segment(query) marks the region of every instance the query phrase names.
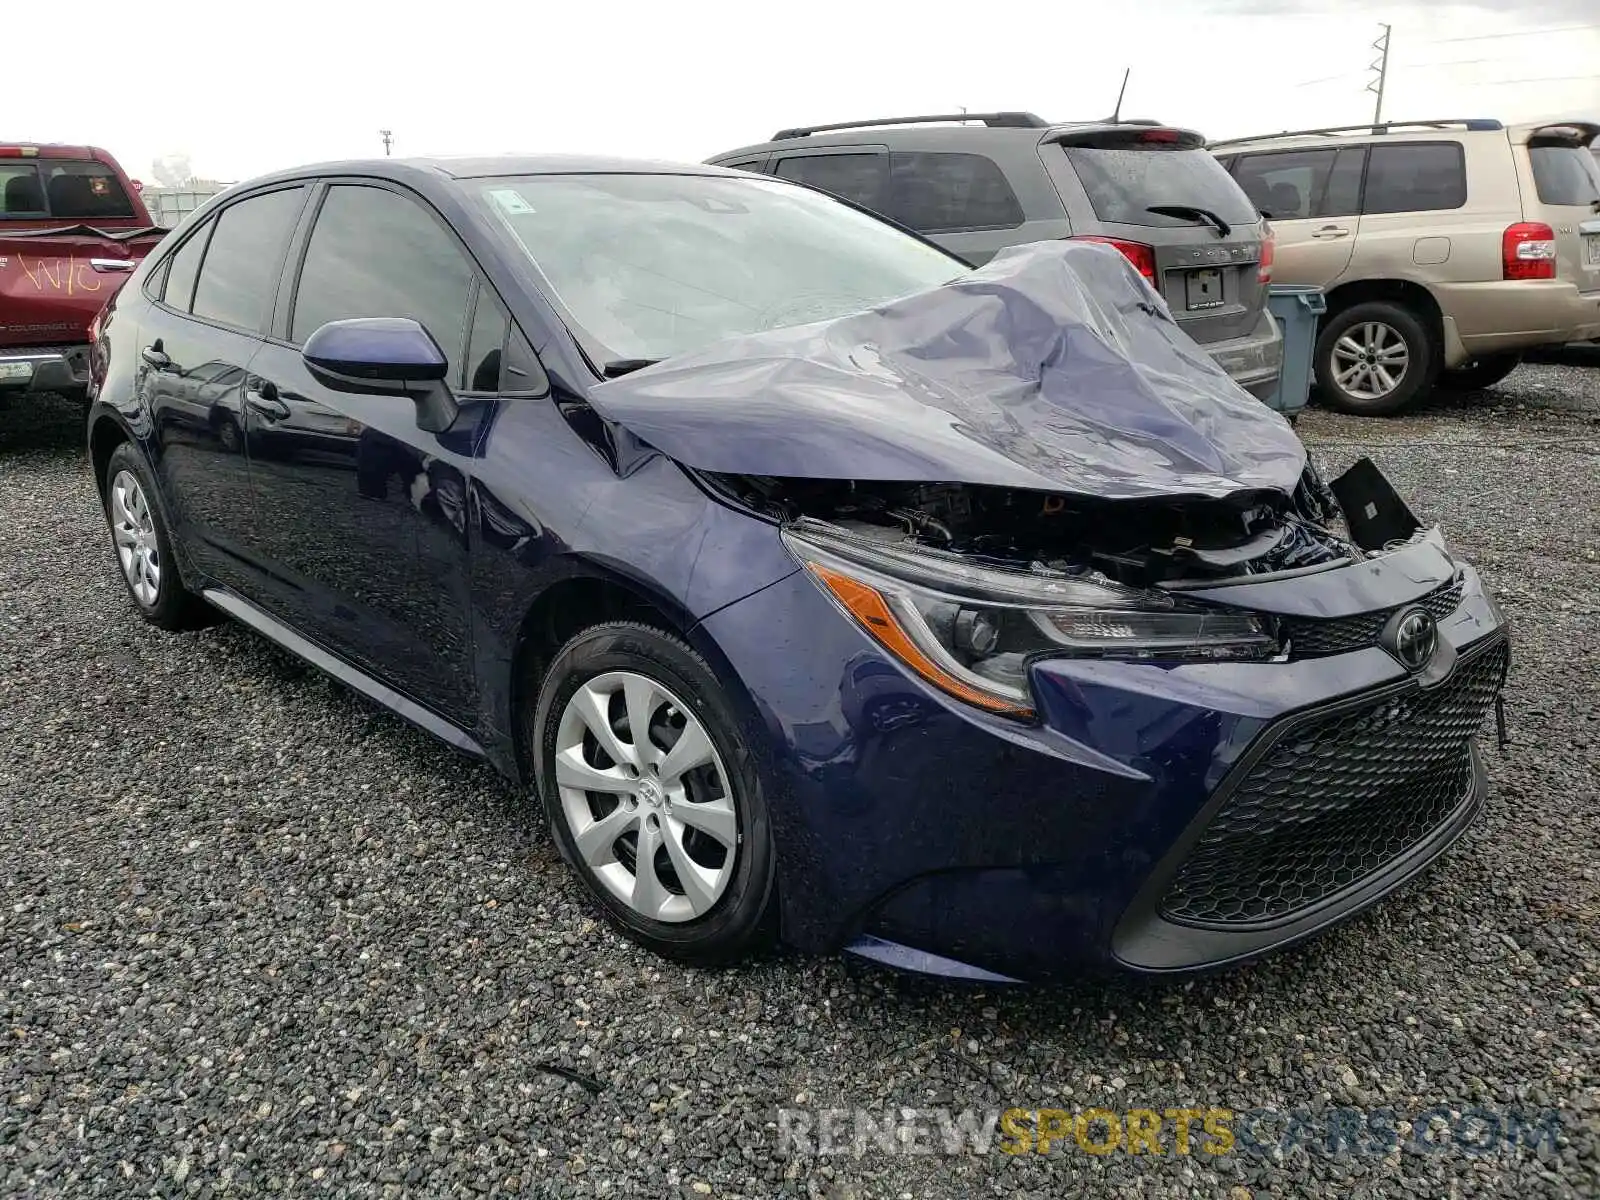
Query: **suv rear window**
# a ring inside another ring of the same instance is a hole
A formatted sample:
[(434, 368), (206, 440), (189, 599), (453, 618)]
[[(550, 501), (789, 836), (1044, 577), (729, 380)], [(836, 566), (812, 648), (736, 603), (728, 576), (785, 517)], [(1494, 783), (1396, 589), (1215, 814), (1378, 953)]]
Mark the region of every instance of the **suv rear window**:
[(115, 173), (102, 163), (93, 160), (35, 159), (24, 163), (13, 161), (0, 166), (0, 217), (51, 217), (66, 220), (85, 220), (134, 217), (133, 206)]
[(1600, 199), (1600, 161), (1590, 151), (1574, 146), (1530, 146), (1528, 152), (1539, 200), (1547, 205), (1586, 206)]
[(1156, 227), (1193, 227), (1194, 221), (1182, 217), (1149, 212), (1149, 206), (1189, 206), (1207, 209), (1230, 224), (1248, 225), (1257, 220), (1257, 212), (1239, 185), (1210, 153), (1203, 149), (1170, 150), (1156, 145), (1136, 148), (1063, 147), (1086, 191), (1095, 213), (1104, 222)]
[(1002, 171), (993, 160), (980, 153), (897, 151), (891, 153), (891, 190), (890, 215), (907, 227), (926, 233), (1015, 228), (1024, 221), (1022, 208)]

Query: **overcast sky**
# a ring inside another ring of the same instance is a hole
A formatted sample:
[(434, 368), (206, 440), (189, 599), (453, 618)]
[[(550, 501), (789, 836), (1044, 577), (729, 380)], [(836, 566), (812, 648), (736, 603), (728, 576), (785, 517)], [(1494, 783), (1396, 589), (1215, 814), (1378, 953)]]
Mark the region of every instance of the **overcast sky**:
[(1123, 114), (1189, 125), (1215, 137), (1370, 119), (1373, 97), (1363, 91), (1380, 20), (1395, 26), (1385, 117), (1495, 116), (1506, 120), (1579, 113), (1600, 117), (1600, 0), (1483, 0), (1477, 5), (1310, 0), (1123, 0), (1119, 3), (826, 0), (510, 3), (505, 0), (454, 0), (422, 6), (329, 0), (281, 0), (236, 7), (225, 0), (164, 0), (130, 9), (125, 0), (74, 0), (68, 20), (81, 34), (8, 38), (0, 137), (101, 144), (147, 182), (156, 156), (188, 155), (196, 175), (230, 181), (304, 162), (382, 154), (379, 128), (391, 128), (396, 154), (574, 151), (693, 160), (767, 137), (780, 126), (916, 112), (1025, 108), (1057, 121), (1108, 115), (1125, 65), (1133, 69)]

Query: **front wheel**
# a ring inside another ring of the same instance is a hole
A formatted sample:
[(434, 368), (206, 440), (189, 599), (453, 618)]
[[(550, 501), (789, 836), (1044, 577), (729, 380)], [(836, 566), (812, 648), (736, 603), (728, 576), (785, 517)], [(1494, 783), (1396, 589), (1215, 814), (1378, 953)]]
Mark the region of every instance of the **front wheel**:
[(565, 644), (549, 668), (525, 733), (525, 745), (535, 748), (537, 788), (556, 844), (613, 923), (629, 937), (656, 953), (696, 965), (717, 965), (744, 957), (772, 941), (776, 904), (772, 836), (762, 787), (734, 708), (710, 666), (681, 640), (643, 623), (613, 622), (590, 628)]
[(1437, 385), (1453, 392), (1467, 392), (1485, 389), (1499, 383), (1513, 372), (1522, 361), (1521, 354), (1505, 354), (1481, 358), (1466, 366), (1442, 372)]
[(1434, 343), (1422, 321), (1411, 310), (1390, 301), (1368, 301), (1332, 314), (1325, 322), (1317, 340), (1315, 372), (1320, 397), (1333, 408), (1356, 415), (1387, 415), (1401, 410), (1432, 385), (1438, 372)]

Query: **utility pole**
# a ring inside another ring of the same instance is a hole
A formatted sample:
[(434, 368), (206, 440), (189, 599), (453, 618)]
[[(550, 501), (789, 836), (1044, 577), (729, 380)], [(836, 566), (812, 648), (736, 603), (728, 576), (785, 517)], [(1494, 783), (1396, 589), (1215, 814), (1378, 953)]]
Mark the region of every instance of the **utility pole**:
[(1377, 94), (1373, 119), (1374, 126), (1380, 125), (1386, 80), (1392, 28), (1390, 24), (1382, 24), (1383, 35), (1371, 45), (1373, 49), (1381, 52), (1381, 57), (1370, 64), (1369, 69), (1376, 73), (1376, 78), (1368, 84), (1366, 90)]
[(386, 157), (391, 155), (392, 130), (386, 129), (379, 130), (382, 140)]

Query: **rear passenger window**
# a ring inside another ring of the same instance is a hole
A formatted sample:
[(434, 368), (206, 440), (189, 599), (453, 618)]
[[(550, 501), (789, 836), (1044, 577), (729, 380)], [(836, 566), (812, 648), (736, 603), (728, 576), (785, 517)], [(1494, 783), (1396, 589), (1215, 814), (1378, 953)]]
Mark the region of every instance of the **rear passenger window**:
[(1376, 144), (1371, 145), (1363, 211), (1368, 214), (1445, 210), (1463, 207), (1467, 199), (1463, 151), (1458, 143), (1428, 143)]
[(326, 322), (363, 317), (407, 317), (420, 323), (432, 336), (451, 363), (450, 379), (460, 361), (474, 272), (469, 261), (440, 223), (416, 201), (386, 189), (359, 185), (337, 185), (329, 189), (311, 235), (294, 302), (291, 337), (298, 344)]
[(167, 270), (164, 288), (161, 297), (164, 303), (183, 312), (189, 312), (192, 302), (199, 266), (215, 222), (210, 222), (190, 236), (171, 258)]
[(795, 180), (881, 213), (886, 208), (888, 187), (888, 155), (880, 153), (843, 153), (793, 156), (779, 159), (775, 172), (781, 178)]
[(891, 155), (891, 196), (889, 214), (908, 227), (926, 233), (981, 229), (1013, 228), (1023, 223), (1024, 216), (1019, 202), (1000, 168), (989, 157), (976, 153), (894, 151)]
[(1364, 151), (1360, 148), (1325, 149), (1240, 155), (1232, 167), (1235, 178), (1257, 208), (1276, 221), (1355, 215), (1359, 210), (1360, 185)]
[[(195, 286), (191, 311), (196, 315), (248, 330), (260, 329), (278, 284), (281, 261), (290, 232), (300, 212), (305, 188), (293, 187), (251, 197), (227, 207), (216, 219)], [(169, 293), (174, 279), (169, 275)]]

